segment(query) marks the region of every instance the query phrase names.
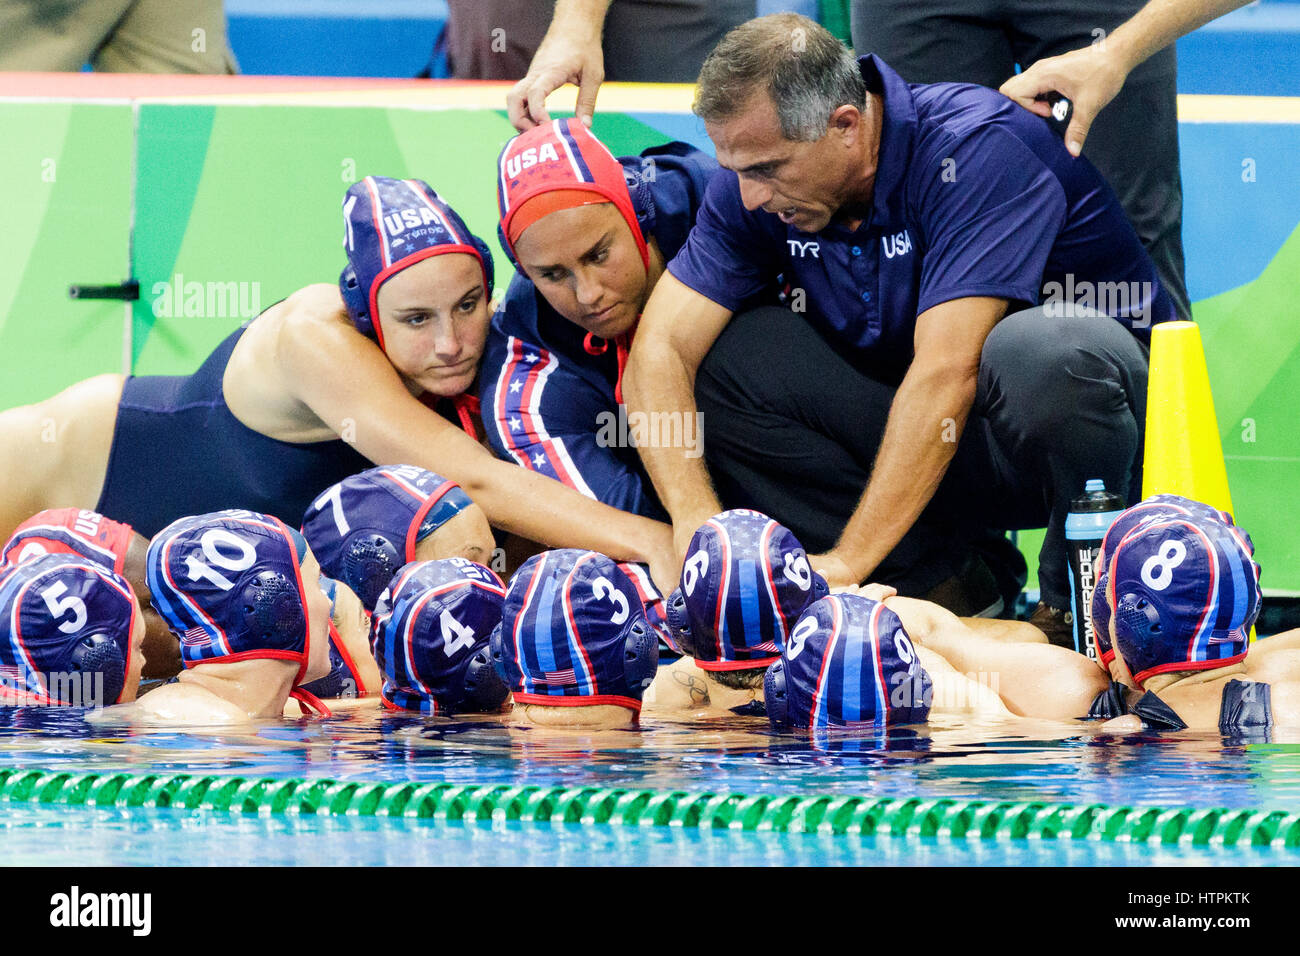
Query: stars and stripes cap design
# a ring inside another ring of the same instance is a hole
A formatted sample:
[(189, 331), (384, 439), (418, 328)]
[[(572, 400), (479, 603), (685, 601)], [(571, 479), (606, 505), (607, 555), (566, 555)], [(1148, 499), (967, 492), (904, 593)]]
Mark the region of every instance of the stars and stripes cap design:
[(1115, 634), (1114, 650), (1121, 655), (1139, 686), (1156, 673), (1224, 667), (1244, 659), (1249, 645), (1249, 632), (1262, 606), (1258, 565), (1254, 562), (1248, 537), (1214, 515), (1161, 516), (1135, 525), (1108, 549), (1105, 590)]
[(165, 527), (151, 542), (147, 557), (147, 579), (154, 606), (180, 641), (184, 666), (259, 658), (286, 659), (300, 664), (295, 686), (300, 683), (308, 667), (310, 631), (301, 565), (309, 547), (302, 535), (272, 516), (240, 509), (182, 518)]
[(133, 537), (133, 530), (130, 525), (111, 520), (93, 511), (73, 508), (43, 510), (20, 524), (0, 551), (0, 564), (18, 564), (28, 558), (48, 553), (60, 553), (76, 555), (106, 567), (118, 574), (123, 574), (126, 556)]
[(400, 567), (415, 560), (417, 544), (473, 503), (458, 483), (412, 465), (388, 465), (372, 468), (338, 482), (319, 494), (303, 517), (302, 532), (326, 575), (339, 579), (355, 592), (368, 611), (373, 611), (378, 597)]
[(482, 270), (486, 298), (492, 295), (494, 268), (491, 252), (483, 241), (471, 233), (461, 218), (428, 184), (420, 180), (368, 176), (348, 188), (343, 203), (345, 225), (344, 246), (349, 261), (340, 278), (340, 288), (348, 315), (356, 328), (384, 348), (383, 326), (378, 319), (377, 298), (381, 284), (401, 270), (436, 254), (463, 253), (476, 257)]
[(764, 680), (764, 699), (770, 721), (775, 728), (792, 727), (811, 732), (832, 727), (851, 728), (924, 722), (928, 718), (933, 686), (898, 616), (883, 604), (860, 595), (830, 595), (813, 603), (797, 621), (780, 659), (769, 668)]
[(578, 204), (567, 200), (557, 208), (543, 202), (530, 206), (530, 202), (553, 192), (561, 191), (570, 197), (575, 193), (594, 193), (595, 200), (612, 202), (629, 226), (645, 268), (649, 269), (649, 253), (622, 164), (579, 120), (571, 118), (552, 120), (518, 135), (505, 144), (498, 161), (499, 238), (505, 251), (515, 260), (514, 238), (530, 223), (546, 212)]
[(131, 638), (139, 609), (129, 583), (112, 570), (73, 554), (48, 554), (0, 570), (0, 667), (5, 668), (0, 688), (0, 705), (9, 697), (25, 703), (70, 703), (63, 695), (73, 691), (69, 682), (81, 676), (103, 673), (103, 703), (120, 702), (134, 651)]
[(776, 659), (794, 621), (815, 600), (829, 592), (825, 580), (812, 571), (802, 545), (787, 528), (760, 512), (738, 509), (721, 513), (705, 522), (692, 537), (679, 586), (668, 599), (667, 619), (675, 641), (704, 670), (733, 670), (765, 667)]
[(1095, 565), (1098, 569), (1097, 579), (1092, 598), (1092, 619), (1100, 660), (1104, 666), (1113, 659), (1115, 653), (1110, 640), (1109, 625), (1112, 605), (1108, 601), (1108, 555), (1113, 553), (1119, 541), (1140, 525), (1165, 517), (1184, 517), (1225, 524), (1240, 539), (1250, 555), (1254, 555), (1254, 546), (1248, 534), (1236, 526), (1228, 513), (1186, 497), (1165, 493), (1151, 496), (1121, 513), (1106, 532)]
[(643, 692), (655, 676), (658, 663), (658, 634), (650, 627), (636, 586), (612, 559), (595, 552), (561, 548), (531, 557), (513, 576), (506, 594), (501, 625), (493, 635), (491, 647), (494, 663), (518, 702), (554, 706), (612, 704), (639, 711)]
[(371, 635), (371, 648), (383, 677), (381, 696), (386, 707), (442, 715), (463, 712), (499, 710), (510, 693), (493, 667), (487, 642), (501, 621), (505, 586), (492, 570), (463, 558), (409, 563), (402, 567), (377, 602)]

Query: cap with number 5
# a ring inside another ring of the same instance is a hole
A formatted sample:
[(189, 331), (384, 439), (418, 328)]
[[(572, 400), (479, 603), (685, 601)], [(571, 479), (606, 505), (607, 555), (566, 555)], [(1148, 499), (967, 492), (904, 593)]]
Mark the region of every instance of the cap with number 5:
[(812, 571), (802, 545), (789, 529), (760, 512), (736, 509), (711, 517), (694, 533), (678, 587), (669, 598), (667, 617), (675, 642), (705, 670), (731, 670), (763, 668), (775, 661), (795, 619), (813, 602), (830, 591), (821, 576)]
[(22, 565), (0, 569), (0, 703), (79, 704), (87, 706), (132, 700), (140, 668), (135, 668), (136, 681), (130, 679), (133, 655), (139, 655), (131, 639), (140, 610), (128, 582), (113, 571), (74, 555), (52, 554), (27, 559)]
[(487, 712), (499, 710), (508, 698), (508, 689), (495, 672), (488, 649), (489, 637), (500, 622), (505, 588), (499, 577), (488, 568), (463, 558), (408, 563), (401, 568), (377, 601), (371, 634), (371, 649), (383, 676), (381, 695), (385, 707), (446, 716), (458, 712)]
[(773, 728), (794, 728), (811, 731), (831, 727), (847, 728), (924, 722), (928, 717), (932, 693), (932, 683), (898, 617), (882, 603), (861, 596), (844, 594), (825, 597), (812, 604), (797, 621), (779, 660), (766, 670), (763, 699)]
[(616, 705), (639, 711), (644, 690), (653, 680), (658, 666), (658, 636), (651, 628), (635, 585), (613, 560), (597, 552), (563, 549), (543, 552), (527, 560), (514, 575), (507, 591), (501, 625), (491, 638), (493, 664), (511, 689), (517, 702), (550, 706)]
[(1246, 538), (1217, 517), (1206, 515), (1160, 517), (1137, 525), (1107, 550), (1104, 586), (1114, 630), (1114, 646), (1139, 685), (1157, 673), (1224, 667), (1244, 659), (1248, 648), (1249, 632), (1260, 610), (1259, 566), (1253, 561)]

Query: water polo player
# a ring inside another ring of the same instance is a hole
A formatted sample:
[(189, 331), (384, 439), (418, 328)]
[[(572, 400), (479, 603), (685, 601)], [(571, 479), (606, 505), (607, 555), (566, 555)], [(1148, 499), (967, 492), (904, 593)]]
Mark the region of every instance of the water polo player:
[[(495, 458), (477, 440), (472, 394), (489, 319), (493, 272), (488, 249), (425, 183), (369, 177), (349, 187), (344, 203), (348, 264), (338, 284), (306, 286), (231, 334), (192, 375), (179, 377), (104, 375), (78, 383), (45, 402), (0, 413), (0, 472), (5, 475), (0, 534), (6, 535), (24, 518), (47, 507), (92, 508), (151, 536), (178, 516), (238, 507), (296, 519), (325, 487), (380, 462), (410, 462), (458, 481), (495, 526), (547, 544), (593, 547), (625, 560), (648, 561), (665, 579), (673, 575), (669, 530), (664, 525), (618, 511)], [(47, 441), (50, 421), (57, 425), (56, 441)]]
[(128, 708), (106, 712), (108, 717), (185, 724), (225, 724), (281, 715), (290, 695), (317, 709), (325, 710), (302, 685), (329, 674), (329, 599), (321, 587), (319, 566), (302, 536), (272, 516), (237, 509), (178, 520), (155, 536), (148, 551), (148, 574), (155, 605), (179, 639), (186, 668), (176, 681), (149, 692)]
[(382, 701), (386, 708), (446, 716), (468, 712), (500, 712), (509, 700), (509, 690), (495, 669), (489, 649), (490, 636), (500, 623), (505, 592), (504, 584), (490, 569), (462, 558), (417, 562), (404, 566), (378, 600), (371, 648), (383, 674)]
[(134, 700), (145, 660), (142, 650), (145, 628), (138, 602), (128, 582), (116, 572), (74, 554), (33, 555), (20, 564), (0, 566), (0, 706), (65, 704), (95, 708)]
[(329, 487), (315, 498), (303, 518), (302, 531), (326, 575), (344, 582), (360, 599), (367, 611), (373, 611), (376, 601), (401, 566), (417, 560), (436, 560), (457, 556), (483, 564), (491, 559), (493, 541), (490, 528), (481, 510), (455, 482), (412, 465), (374, 467)]
[(612, 560), (598, 553), (567, 549), (543, 552), (528, 559), (514, 575), (506, 592), (501, 622), (489, 640), (494, 665), (512, 692), (515, 706), (511, 716), (520, 724), (587, 729), (612, 729), (636, 726), (643, 693), (655, 677), (658, 664), (658, 637), (648, 622), (634, 584)]
[(128, 525), (114, 521), (92, 511), (73, 508), (62, 508), (43, 511), (22, 522), (0, 550), (0, 564), (16, 564), (50, 553), (74, 554), (113, 571), (127, 580), (139, 603), (145, 627), (144, 649), (145, 664), (142, 676), (147, 679), (167, 679), (178, 673), (182, 666), (178, 642), (152, 605), (146, 577), (146, 557), (148, 541)]

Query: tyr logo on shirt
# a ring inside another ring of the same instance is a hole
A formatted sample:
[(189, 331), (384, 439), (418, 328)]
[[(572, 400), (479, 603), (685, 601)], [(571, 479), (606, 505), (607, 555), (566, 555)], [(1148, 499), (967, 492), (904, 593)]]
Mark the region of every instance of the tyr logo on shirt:
[(542, 162), (559, 162), (558, 151), (552, 143), (547, 142), (538, 147), (525, 149), (521, 153), (508, 157), (506, 161), (506, 171), (508, 176), (512, 178), (518, 176), (522, 171)]
[(791, 239), (787, 241), (792, 256), (797, 255), (801, 257), (808, 255), (814, 258), (819, 258), (819, 243), (814, 241), (803, 242)]
[(882, 238), (882, 245), (886, 258), (892, 258), (906, 254), (912, 251), (912, 244), (907, 229), (894, 235)]

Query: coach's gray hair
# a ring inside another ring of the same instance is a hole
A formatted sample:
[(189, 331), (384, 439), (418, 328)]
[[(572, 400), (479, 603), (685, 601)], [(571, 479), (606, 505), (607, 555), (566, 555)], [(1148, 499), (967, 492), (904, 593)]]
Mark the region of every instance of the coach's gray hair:
[(785, 13), (753, 19), (731, 30), (705, 60), (699, 76), (693, 111), (706, 122), (725, 122), (740, 113), (757, 89), (765, 89), (777, 110), (783, 136), (790, 141), (815, 141), (825, 135), (831, 114), (843, 104), (865, 107), (866, 87), (853, 53), (822, 26), (801, 15)]

